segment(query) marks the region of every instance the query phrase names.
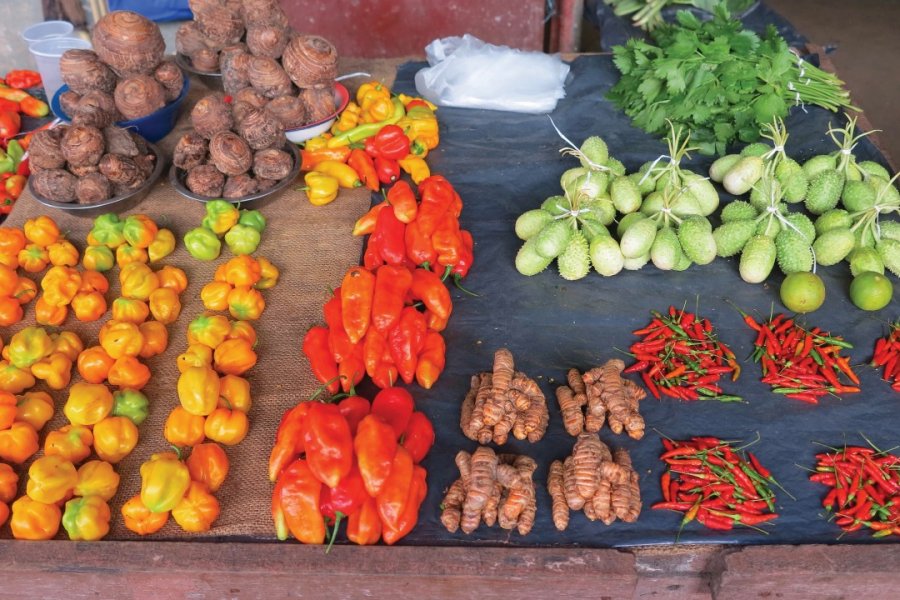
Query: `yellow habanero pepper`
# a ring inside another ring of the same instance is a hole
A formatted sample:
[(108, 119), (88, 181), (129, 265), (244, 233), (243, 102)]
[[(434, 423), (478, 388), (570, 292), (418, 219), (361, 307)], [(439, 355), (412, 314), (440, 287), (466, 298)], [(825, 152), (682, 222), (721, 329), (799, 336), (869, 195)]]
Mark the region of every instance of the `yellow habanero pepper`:
[(104, 296), (99, 292), (94, 291), (92, 292), (80, 292), (74, 296), (71, 302), (72, 310), (77, 320), (84, 322), (91, 322), (99, 320), (106, 312), (107, 308), (107, 304)]
[(151, 373), (148, 367), (141, 362), (138, 358), (131, 356), (124, 356), (117, 359), (108, 372), (108, 383), (119, 388), (127, 388), (139, 390), (146, 386), (150, 379)]
[(47, 247), (48, 255), (50, 263), (55, 266), (74, 266), (78, 264), (79, 258), (79, 253), (76, 247), (66, 239), (61, 239)]
[(23, 422), (32, 426), (36, 431), (40, 431), (53, 416), (55, 411), (53, 400), (46, 392), (39, 391), (37, 392), (28, 392), (24, 394), (18, 399), (16, 407), (16, 415), (15, 420)]
[(56, 306), (49, 304), (43, 296), (37, 299), (34, 309), (35, 311), (35, 319), (38, 324), (50, 326), (59, 326), (65, 322), (68, 312), (68, 307), (64, 305), (62, 306)]
[(15, 395), (8, 392), (0, 391), (0, 430), (4, 430), (11, 426), (16, 419), (17, 411), (17, 405), (18, 401)]
[(37, 285), (33, 280), (19, 275), (17, 286), (12, 296), (22, 305), (29, 303), (37, 296)]
[(250, 388), (250, 384), (247, 379), (234, 375), (226, 375), (220, 378), (220, 396), (218, 406), (220, 407), (229, 408), (247, 413), (251, 409), (252, 403)]
[(8, 347), (10, 362), (18, 368), (27, 368), (52, 353), (53, 349), (53, 340), (43, 327), (29, 326), (16, 333), (10, 340)]
[(46, 247), (54, 243), (58, 240), (60, 233), (58, 226), (53, 219), (44, 215), (42, 215), (35, 218), (26, 220), (23, 227), (24, 235), (29, 241), (42, 247)]
[(363, 106), (368, 101), (378, 98), (386, 98), (390, 99), (391, 95), (391, 90), (381, 82), (374, 80), (361, 84), (357, 91), (356, 98), (357, 105)]
[(351, 189), (363, 186), (356, 171), (348, 165), (334, 160), (324, 160), (315, 165), (312, 172), (322, 173), (330, 176), (334, 178), (338, 181), (340, 187)]
[(29, 468), (26, 490), (27, 496), (36, 501), (51, 504), (64, 500), (73, 490), (77, 482), (77, 471), (72, 463), (58, 456), (50, 455), (36, 459)]
[(176, 362), (179, 372), (183, 374), (187, 368), (194, 367), (210, 367), (212, 363), (213, 349), (205, 344), (197, 343), (191, 343), (188, 347), (185, 352), (177, 357)]
[(46, 540), (54, 538), (58, 531), (61, 519), (61, 510), (56, 504), (48, 504), (36, 501), (26, 495), (21, 497), (13, 503), (10, 527), (14, 538), (20, 540)]
[(36, 363), (31, 366), (31, 371), (35, 378), (43, 380), (50, 389), (57, 390), (61, 390), (68, 386), (71, 378), (71, 372), (73, 361), (66, 355), (62, 353), (52, 353), (52, 354)]
[(82, 260), (82, 264), (85, 269), (94, 271), (103, 272), (110, 270), (115, 265), (115, 258), (112, 251), (107, 246), (91, 245), (86, 248)]
[(260, 292), (251, 286), (241, 285), (236, 287), (228, 294), (228, 305), (229, 311), (232, 317), (238, 320), (257, 320), (261, 315), (265, 308), (265, 302), (264, 298)]
[(184, 531), (191, 532), (201, 532), (208, 531), (220, 513), (220, 506), (215, 497), (207, 490), (206, 485), (200, 482), (193, 481), (178, 505), (173, 508), (171, 512), (173, 518)]
[(111, 368), (115, 361), (101, 346), (94, 346), (86, 349), (77, 356), (77, 369), (82, 378), (89, 383), (99, 384), (105, 381)]
[(159, 280), (156, 274), (146, 265), (142, 263), (130, 263), (121, 269), (119, 276), (121, 287), (121, 293), (123, 297), (145, 300), (149, 298), (151, 293), (160, 287)]
[(253, 285), (258, 282), (261, 277), (261, 266), (255, 258), (247, 255), (240, 255), (229, 260), (225, 265), (224, 273), (226, 282), (234, 286), (248, 286)]
[(111, 511), (106, 501), (98, 496), (86, 496), (69, 500), (65, 505), (65, 511), (62, 517), (62, 524), (71, 540), (92, 541), (100, 540), (108, 534), (110, 527), (109, 523), (111, 516)]
[[(7, 504), (11, 502), (16, 498), (18, 491), (18, 484), (19, 478), (17, 474), (10, 465), (4, 463), (0, 463), (0, 501)], [(227, 457), (225, 463), (227, 466)], [(191, 468), (189, 463), (189, 468)]]
[(150, 262), (155, 263), (169, 255), (174, 251), (176, 244), (176, 240), (172, 231), (168, 229), (159, 229), (153, 241), (147, 249)]
[(169, 414), (164, 425), (164, 438), (171, 444), (177, 447), (193, 447), (203, 442), (205, 436), (204, 429), (206, 417), (189, 413), (182, 406), (176, 406)]
[(163, 324), (169, 324), (174, 322), (178, 319), (182, 307), (178, 293), (174, 290), (166, 288), (158, 288), (151, 293), (149, 299), (150, 312), (157, 321)]
[(132, 452), (138, 441), (138, 428), (128, 417), (120, 416), (113, 416), (106, 418), (95, 424), (93, 429), (94, 441), (94, 449), (100, 459), (113, 464), (118, 463)]
[(93, 425), (104, 419), (111, 413), (114, 403), (113, 395), (105, 385), (79, 382), (71, 386), (68, 397), (63, 410), (70, 422), (76, 425)]
[(158, 228), (155, 222), (147, 216), (142, 214), (128, 216), (123, 223), (122, 232), (126, 242), (134, 247), (144, 249), (148, 248), (156, 237), (158, 232)]
[(117, 492), (120, 481), (120, 477), (113, 468), (111, 463), (101, 460), (91, 460), (82, 465), (77, 472), (77, 482), (74, 488), (74, 496), (97, 496), (107, 501), (113, 498)]
[(333, 135), (326, 133), (312, 138), (306, 141), (303, 147), (307, 152), (315, 152), (327, 148), (328, 141)]
[(39, 450), (38, 434), (32, 426), (24, 422), (14, 422), (8, 429), (0, 430), (0, 460), (17, 464), (22, 464), (30, 458)]
[(142, 502), (140, 493), (131, 498), (123, 505), (121, 510), (126, 528), (139, 535), (147, 535), (158, 532), (165, 525), (168, 520), (170, 512), (166, 511), (155, 513), (151, 512)]
[(117, 359), (123, 356), (138, 356), (144, 344), (143, 336), (136, 324), (120, 321), (110, 320), (101, 327), (99, 334), (100, 344), (110, 357)]
[(0, 363), (0, 390), (14, 394), (18, 394), (34, 386), (36, 382), (30, 370), (19, 368), (3, 359)]
[(177, 393), (182, 406), (191, 414), (205, 416), (210, 414), (216, 408), (220, 393), (220, 386), (218, 374), (210, 367), (189, 367), (180, 375), (177, 385)]
[(335, 135), (351, 129), (355, 127), (359, 124), (360, 118), (361, 108), (356, 102), (350, 101), (347, 105), (331, 128), (331, 132)]
[(158, 321), (148, 321), (139, 325), (139, 329), (142, 335), (144, 342), (140, 352), (140, 357), (147, 358), (160, 354), (166, 350), (168, 343), (168, 331), (164, 324)]
[(259, 256), (257, 260), (260, 267), (260, 280), (253, 286), (258, 290), (269, 289), (275, 286), (278, 281), (280, 273), (278, 268), (267, 259), (265, 257)]
[(82, 274), (82, 284), (78, 292), (98, 292), (101, 294), (105, 294), (109, 289), (109, 282), (103, 274), (97, 271), (84, 271)]
[(120, 269), (123, 268), (129, 264), (138, 263), (146, 264), (149, 260), (148, 253), (146, 249), (134, 247), (127, 244), (124, 244), (116, 248), (116, 263)]
[(58, 307), (68, 305), (79, 290), (82, 282), (80, 273), (74, 268), (62, 266), (52, 266), (44, 276), (41, 282), (41, 287), (43, 291), (43, 298), (47, 304)]
[(205, 436), (213, 441), (229, 446), (238, 444), (246, 437), (249, 427), (249, 420), (244, 412), (232, 408), (218, 407), (206, 419), (204, 429)]
[(140, 468), (142, 482), (140, 496), (142, 502), (147, 509), (154, 513), (161, 513), (170, 511), (179, 504), (190, 486), (191, 482), (189, 470), (176, 454), (172, 452), (153, 454), (149, 461), (144, 462)]
[(399, 164), (402, 170), (410, 175), (414, 182), (414, 183), (418, 184), (422, 181), (430, 176), (430, 170), (427, 164), (423, 158), (411, 155), (410, 155), (405, 158), (400, 160)]
[(365, 101), (361, 107), (360, 119), (358, 120), (362, 123), (374, 123), (381, 122), (391, 117), (394, 111), (394, 105), (390, 97), (383, 97), (373, 98)]
[(29, 244), (19, 251), (17, 257), (18, 265), (27, 272), (32, 273), (37, 273), (44, 270), (49, 263), (49, 255), (46, 249), (36, 244)]
[(192, 480), (205, 484), (210, 492), (215, 493), (225, 481), (229, 470), (229, 462), (226, 454), (222, 447), (215, 443), (203, 443), (193, 447), (190, 456), (186, 461)]
[(329, 175), (315, 171), (310, 171), (303, 177), (306, 184), (305, 189), (309, 202), (315, 206), (322, 206), (331, 202), (336, 198), (338, 193), (339, 183), (337, 179)]
[(112, 320), (131, 323), (137, 325), (141, 324), (149, 317), (150, 309), (147, 303), (142, 300), (121, 297), (113, 300), (112, 307)]
[(200, 296), (204, 306), (207, 310), (218, 311), (222, 311), (227, 310), (228, 305), (227, 301), (228, 295), (232, 289), (232, 285), (226, 282), (213, 281), (205, 285), (201, 291)]
[(249, 322), (243, 321), (234, 321), (231, 326), (231, 330), (225, 339), (242, 339), (247, 341), (251, 347), (255, 347), (257, 343), (257, 334), (253, 327)]
[(160, 287), (174, 290), (179, 294), (183, 293), (187, 287), (188, 283), (187, 276), (183, 270), (169, 265), (164, 266), (156, 273), (159, 281)]
[(52, 353), (61, 353), (67, 356), (72, 362), (76, 361), (79, 355), (84, 349), (83, 343), (77, 334), (71, 331), (63, 331), (57, 334), (51, 334), (51, 339), (53, 343)]
[(79, 463), (87, 458), (91, 453), (91, 447), (93, 443), (93, 434), (87, 426), (69, 424), (47, 434), (44, 445), (44, 452), (46, 456), (58, 456), (75, 464)]
[[(407, 111), (406, 115), (399, 120), (397, 124), (404, 132), (411, 141), (415, 147), (417, 143), (422, 145), (426, 151), (433, 149), (439, 144), (439, 128), (437, 120), (432, 109), (425, 106), (417, 105)], [(424, 156), (414, 150), (413, 154)]]
[(241, 375), (247, 371), (255, 365), (257, 361), (257, 356), (252, 347), (246, 340), (240, 339), (227, 339), (214, 350), (214, 363), (215, 369), (224, 375)]
[(202, 344), (214, 349), (216, 347), (224, 341), (231, 330), (231, 325), (227, 317), (220, 315), (201, 315), (189, 323), (187, 337), (188, 344)]

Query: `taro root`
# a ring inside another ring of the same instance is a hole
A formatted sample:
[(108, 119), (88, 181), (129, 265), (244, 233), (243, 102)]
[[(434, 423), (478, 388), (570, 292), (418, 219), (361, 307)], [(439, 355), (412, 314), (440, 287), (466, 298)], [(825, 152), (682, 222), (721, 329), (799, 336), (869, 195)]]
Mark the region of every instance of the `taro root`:
[(105, 152), (105, 144), (102, 132), (94, 127), (74, 125), (66, 130), (60, 142), (60, 149), (67, 162), (71, 165), (77, 166), (96, 165)]
[(119, 115), (114, 99), (110, 94), (96, 90), (84, 94), (72, 110), (72, 124), (103, 128), (112, 124), (118, 119)]
[(165, 106), (166, 93), (161, 84), (155, 79), (148, 75), (136, 75), (121, 80), (116, 87), (114, 95), (116, 107), (125, 119), (131, 120), (149, 115)]
[(173, 165), (184, 170), (190, 170), (204, 163), (206, 159), (208, 147), (206, 139), (196, 131), (189, 131), (180, 138), (175, 147), (173, 153)]
[(99, 165), (99, 170), (114, 186), (116, 192), (133, 190), (140, 186), (146, 178), (143, 171), (135, 162), (132, 158), (127, 157), (114, 154), (105, 154), (101, 159)]
[(299, 98), (306, 106), (308, 113), (308, 122), (315, 122), (320, 121), (334, 114), (336, 110), (332, 85), (324, 88), (309, 88), (301, 90)]
[(318, 36), (309, 35), (293, 36), (283, 52), (282, 61), (285, 70), (293, 82), (300, 88), (309, 88), (331, 86), (337, 74), (337, 52), (334, 46), (326, 39)]
[(182, 91), (184, 83), (184, 77), (179, 67), (173, 61), (164, 61), (158, 66), (153, 75), (156, 80), (161, 84), (165, 92), (165, 101), (170, 102), (178, 98)]
[(115, 154), (130, 157), (134, 157), (143, 153), (142, 149), (134, 138), (142, 139), (138, 136), (134, 136), (128, 131), (117, 127), (111, 126), (103, 129), (103, 134), (107, 153)]
[(95, 164), (91, 165), (76, 166), (67, 163), (66, 168), (70, 173), (79, 178), (80, 178), (99, 171), (99, 167)]
[(209, 140), (209, 152), (211, 161), (222, 174), (233, 176), (242, 174), (247, 172), (253, 164), (253, 155), (247, 143), (238, 135), (230, 131), (218, 133)]
[(71, 90), (68, 90), (59, 95), (59, 100), (60, 106), (63, 112), (71, 118), (75, 113), (75, 107), (82, 96)]
[(75, 186), (75, 195), (79, 204), (95, 204), (109, 199), (112, 195), (112, 187), (108, 179), (102, 174), (98, 172), (94, 172), (79, 178)]
[(282, 124), (286, 130), (294, 129), (300, 127), (308, 122), (307, 111), (307, 106), (301, 99), (295, 96), (281, 96), (270, 101), (264, 108), (273, 114)]
[(254, 24), (247, 28), (246, 44), (249, 50), (252, 55), (265, 57), (276, 59), (280, 58), (289, 40), (287, 29), (276, 25), (262, 24)]
[(192, 63), (195, 68), (202, 71), (215, 72), (218, 68), (219, 60), (217, 51), (212, 49), (204, 48), (195, 53), (191, 58)]
[(90, 91), (95, 90), (111, 93), (115, 87), (117, 76), (107, 65), (103, 63), (94, 51), (86, 49), (69, 49), (63, 53), (59, 60), (59, 68), (61, 77), (73, 92), (80, 94), (84, 94)]
[(72, 202), (75, 198), (75, 187), (78, 179), (70, 173), (62, 169), (45, 169), (31, 174), (30, 181), (34, 192), (46, 199), (58, 202)]
[(264, 96), (257, 90), (251, 87), (246, 87), (236, 92), (233, 97), (234, 102), (244, 102), (256, 108), (262, 108), (267, 105), (269, 99)]
[(244, 88), (250, 86), (249, 72), (249, 65), (251, 56), (242, 45), (240, 46), (232, 46), (222, 51), (219, 58), (219, 66), (223, 81), (223, 87), (226, 93), (233, 94)]
[(64, 133), (68, 127), (62, 126), (52, 129), (44, 130), (40, 130), (34, 133), (29, 147), (29, 164), (33, 172), (35, 166), (38, 169), (58, 169), (63, 167), (67, 163), (60, 147), (60, 142)]
[(211, 197), (218, 197), (222, 195), (225, 180), (225, 176), (212, 164), (195, 166), (188, 173), (185, 179), (185, 185), (194, 193), (202, 196)]
[(284, 28), (288, 27), (288, 22), (287, 17), (279, 4), (278, 0), (243, 0), (242, 13), (244, 21), (248, 26), (252, 25), (261, 24), (275, 25)]
[(159, 28), (155, 23), (137, 13), (130, 11), (113, 11), (102, 17), (96, 24), (92, 32), (93, 47), (98, 57), (118, 74), (124, 77), (134, 74), (150, 74), (162, 60), (165, 52), (165, 43)]
[(244, 138), (252, 149), (257, 150), (272, 147), (280, 148), (285, 143), (284, 129), (280, 121), (265, 109), (249, 108), (237, 125), (236, 130), (240, 136)]
[(152, 154), (141, 154), (133, 159), (142, 174), (142, 178), (144, 181), (148, 179), (154, 170), (156, 163), (156, 157)]
[(222, 197), (232, 199), (247, 196), (256, 192), (258, 188), (258, 183), (253, 177), (247, 174), (242, 174), (228, 177), (223, 188)]
[(190, 0), (189, 5), (194, 15), (194, 20), (201, 31), (217, 50), (240, 41), (244, 33), (244, 24), (238, 11), (231, 10), (228, 6), (217, 0)]
[(181, 25), (177, 30), (175, 39), (176, 51), (181, 54), (186, 56), (191, 57), (202, 49), (208, 49), (211, 43), (202, 32), (195, 21), (190, 21)]
[(234, 120), (236, 124), (241, 122), (251, 110), (256, 108), (250, 104), (246, 102), (239, 101), (232, 104), (232, 109)]
[(279, 182), (276, 180), (268, 179), (257, 177), (256, 179), (258, 192), (263, 192), (268, 190), (275, 186)]
[(251, 85), (266, 97), (271, 98), (290, 94), (293, 89), (291, 79), (276, 59), (258, 56), (254, 56), (249, 60), (248, 74)]
[(256, 176), (263, 179), (280, 180), (288, 176), (293, 165), (293, 159), (290, 154), (282, 150), (270, 148), (256, 152), (253, 157), (253, 171)]
[(232, 130), (234, 123), (231, 106), (226, 102), (223, 93), (214, 93), (201, 98), (195, 105), (191, 113), (192, 125), (199, 134), (208, 139), (212, 137), (219, 132)]

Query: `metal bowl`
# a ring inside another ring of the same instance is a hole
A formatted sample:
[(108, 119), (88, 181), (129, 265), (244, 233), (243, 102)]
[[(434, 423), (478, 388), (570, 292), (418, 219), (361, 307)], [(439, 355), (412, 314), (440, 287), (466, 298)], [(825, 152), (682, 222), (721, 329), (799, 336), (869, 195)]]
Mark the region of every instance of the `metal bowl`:
[(32, 177), (28, 181), (28, 189), (37, 202), (48, 207), (58, 209), (76, 217), (94, 218), (100, 215), (111, 212), (120, 213), (131, 209), (146, 197), (163, 172), (164, 162), (162, 155), (156, 145), (147, 142), (147, 146), (156, 158), (154, 169), (146, 181), (138, 188), (125, 194), (117, 196), (95, 204), (64, 203), (50, 200), (36, 193), (32, 186)]
[(219, 90), (223, 90), (223, 81), (222, 74), (217, 71), (206, 71), (198, 69), (194, 67), (190, 58), (180, 53), (176, 53), (175, 58), (175, 62), (182, 70), (195, 76), (210, 89)]
[(196, 194), (186, 187), (184, 180), (187, 173), (173, 164), (169, 171), (169, 182), (181, 195), (192, 200), (205, 203), (209, 201), (223, 199), (233, 204), (248, 204), (252, 203), (257, 206), (261, 206), (274, 198), (277, 194), (295, 181), (300, 171), (300, 156), (297, 146), (289, 142), (282, 148), (292, 156), (294, 163), (289, 175), (268, 190), (237, 198), (206, 197)]

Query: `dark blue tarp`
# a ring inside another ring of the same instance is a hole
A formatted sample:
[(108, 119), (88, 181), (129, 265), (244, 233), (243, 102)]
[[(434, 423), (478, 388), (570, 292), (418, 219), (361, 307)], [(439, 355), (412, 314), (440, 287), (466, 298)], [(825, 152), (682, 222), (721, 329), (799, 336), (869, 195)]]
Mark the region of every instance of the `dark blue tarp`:
[(192, 14), (188, 6), (188, 0), (108, 0), (109, 10), (129, 10), (140, 14), (154, 21), (160, 22), (164, 21), (187, 20), (192, 19)]

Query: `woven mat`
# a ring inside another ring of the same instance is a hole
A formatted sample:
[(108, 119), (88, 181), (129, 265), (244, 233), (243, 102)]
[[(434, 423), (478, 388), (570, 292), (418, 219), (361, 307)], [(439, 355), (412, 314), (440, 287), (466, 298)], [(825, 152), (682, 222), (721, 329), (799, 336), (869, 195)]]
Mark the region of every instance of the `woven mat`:
[[(257, 365), (248, 373), (253, 403), (249, 416), (251, 424), (248, 436), (237, 446), (226, 448), (232, 470), (217, 495), (222, 511), (212, 530), (205, 534), (186, 534), (171, 520), (153, 539), (192, 540), (224, 538), (274, 539), (270, 502), (272, 486), (266, 476), (268, 458), (278, 423), (284, 411), (311, 394), (318, 386), (300, 349), (303, 334), (310, 326), (322, 322), (321, 308), (331, 288), (337, 286), (347, 268), (360, 262), (362, 239), (351, 237), (352, 224), (370, 206), (370, 194), (364, 190), (342, 190), (337, 200), (324, 207), (311, 206), (304, 193), (290, 186), (260, 208), (269, 221), (257, 253), (270, 259), (282, 271), (278, 286), (265, 292), (267, 307), (260, 320), (253, 323), (259, 338)], [(121, 477), (119, 491), (112, 501), (112, 529), (107, 539), (124, 540), (138, 537), (125, 528), (120, 512), (121, 505), (140, 490), (139, 466), (153, 453), (168, 450), (162, 429), (167, 415), (179, 402), (174, 388), (178, 377), (175, 359), (185, 348), (188, 323), (204, 311), (198, 292), (212, 278), (216, 267), (233, 256), (224, 245), (220, 259), (206, 263), (191, 258), (180, 241), (185, 232), (200, 225), (205, 206), (181, 196), (167, 181), (167, 169), (149, 195), (127, 214), (144, 213), (174, 232), (179, 243), (176, 251), (160, 263), (179, 267), (187, 273), (190, 284), (182, 296), (181, 318), (169, 326), (169, 346), (164, 353), (146, 361), (154, 376), (143, 391), (151, 401), (150, 417), (140, 426), (140, 440), (135, 450), (116, 467)], [(4, 225), (21, 228), (25, 220), (45, 213), (53, 217), (70, 240), (82, 251), (92, 221), (45, 208), (25, 193)], [(189, 128), (189, 108), (210, 89), (193, 79), (191, 91), (175, 130), (157, 145), (168, 158), (181, 132)], [(394, 81), (396, 61), (375, 61), (343, 60), (339, 73), (365, 71), (389, 85)], [(70, 316), (61, 329), (76, 331), (87, 347), (97, 344), (98, 327), (109, 318), (109, 312), (100, 322), (82, 323)], [(56, 392), (37, 386), (53, 395), (58, 412), (41, 433), (41, 445), (46, 433), (68, 423), (62, 413), (68, 390)], [(21, 323), (0, 333), (5, 343), (19, 329), (35, 324), (32, 303)], [(106, 299), (110, 304), (118, 295), (118, 267), (107, 273), (111, 287)], [(345, 82), (353, 93), (364, 78)], [(24, 489), (26, 465), (20, 470), (22, 494)], [(0, 538), (10, 538), (8, 526), (0, 530)], [(72, 383), (81, 380), (74, 369)], [(65, 531), (60, 527), (60, 538), (65, 538)]]

